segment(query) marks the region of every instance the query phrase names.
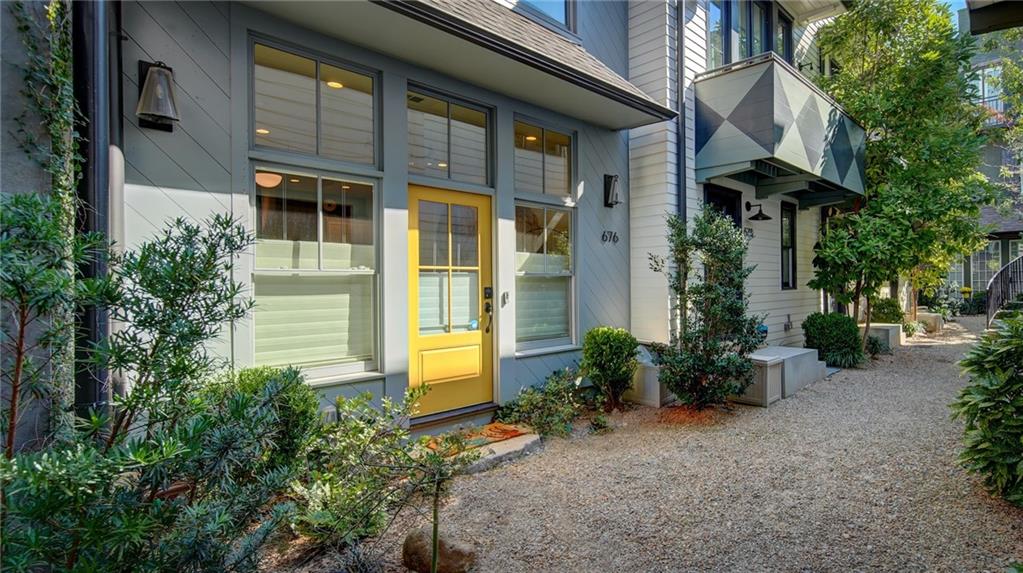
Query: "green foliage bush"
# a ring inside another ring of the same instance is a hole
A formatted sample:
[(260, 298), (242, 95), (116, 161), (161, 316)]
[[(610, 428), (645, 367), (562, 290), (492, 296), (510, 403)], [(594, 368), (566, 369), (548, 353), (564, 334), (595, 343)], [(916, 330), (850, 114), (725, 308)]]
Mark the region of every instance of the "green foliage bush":
[(673, 330), (670, 343), (652, 346), (653, 356), (660, 368), (659, 380), (669, 388), (682, 403), (699, 408), (724, 402), (731, 395), (741, 394), (753, 381), (754, 367), (749, 356), (767, 336), (760, 331), (763, 316), (747, 316), (748, 304), (745, 281), (754, 268), (743, 264), (749, 243), (741, 229), (736, 228), (731, 219), (712, 209), (704, 209), (694, 222), (691, 234), (684, 219), (673, 215), (668, 221), (668, 238), (670, 258), (650, 255), (650, 268), (667, 277), (673, 311), (679, 314), (679, 327)]
[(479, 456), (477, 451), (469, 451), (459, 434), (412, 440), (408, 429), (409, 423), (428, 387), (421, 386), (409, 390), (399, 404), (384, 396), (379, 407), (374, 404), (372, 394), (366, 393), (350, 398), (339, 397), (336, 403), (336, 420), (323, 424), (316, 441), (311, 444), (305, 460), (309, 472), (292, 483), (291, 494), (299, 506), (291, 521), (293, 529), (321, 545), (349, 548), (356, 546), (361, 539), (379, 533), (416, 496), (429, 493), (435, 505), (445, 483)]
[(806, 347), (817, 349), (821, 359), (825, 361), (828, 366), (844, 368), (858, 367), (864, 360), (863, 349), (857, 324), (851, 317), (838, 313), (821, 313), (817, 312), (808, 316), (802, 324)]
[(349, 398), (339, 397), (336, 402), (336, 421), (325, 425), (320, 438), (311, 448), (308, 457), (311, 472), (307, 478), (293, 484), (293, 494), (301, 508), (292, 521), (296, 531), (323, 544), (350, 545), (362, 538), (375, 534), (385, 525), (390, 507), (399, 494), (394, 468), (405, 461), (406, 449), (411, 447), (408, 425), (426, 388), (420, 387), (409, 392), (400, 403), (384, 397), (379, 407), (373, 404), (373, 394), (365, 393)]
[(919, 305), (928, 307), (931, 311), (936, 312), (942, 315), (943, 319), (948, 320), (949, 318), (958, 316), (964, 312), (965, 303), (960, 286), (955, 281), (949, 282), (946, 281), (937, 287), (932, 295), (925, 292), (921, 292), (919, 300)]
[(897, 324), (902, 325), (905, 321), (905, 314), (898, 299), (894, 298), (878, 298), (871, 301), (871, 322), (876, 323)]
[(5, 569), (22, 570), (43, 565), (54, 571), (252, 571), (258, 564), (256, 551), (293, 511), (293, 504), (279, 500), (298, 467), (296, 458), (284, 458), (274, 442), (295, 432), (285, 424), (297, 422), (307, 428), (315, 417), (286, 416), (292, 402), (311, 392), (294, 369), (266, 375), (261, 383), (243, 388), (234, 380), (201, 390), (180, 412), (183, 416), (170, 432), (154, 431), (153, 437), (137, 436), (107, 450), (99, 441), (81, 440), (71, 445), (20, 455), (0, 466), (6, 486), (7, 510), (3, 543)]
[(296, 370), (245, 372), (235, 375), (215, 375), (224, 364), (206, 350), (227, 322), (242, 317), (251, 305), (231, 278), (232, 263), (252, 239), (227, 216), (217, 216), (201, 224), (176, 219), (154, 239), (110, 261), (110, 280), (103, 298), (121, 327), (92, 349), (94, 363), (114, 371), (130, 373), (131, 389), (113, 400), (112, 417), (98, 411), (79, 421), (81, 430), (69, 439), (33, 453), (22, 453), (0, 464), (0, 476), (6, 500), (0, 567), (5, 570), (88, 571), (243, 571), (257, 568), (257, 550), (287, 518), (294, 505), (280, 498), (300, 467), (299, 455), (316, 423), (315, 398)]
[(965, 421), (964, 450), (959, 459), (969, 471), (981, 474), (987, 487), (1014, 504), (1023, 506), (1023, 317), (1008, 317), (993, 330), (989, 332), (971, 349), (960, 363), (970, 378), (970, 382), (961, 392), (951, 407), (955, 417)]
[(605, 412), (620, 407), (623, 394), (631, 387), (633, 375), (638, 365), (636, 354), (638, 341), (627, 329), (602, 326), (589, 330), (584, 337), (583, 350), (582, 370), (596, 388), (604, 402)]
[(974, 292), (969, 298), (965, 299), (963, 314), (966, 315), (979, 315), (986, 314), (987, 308), (987, 293), (983, 291), (978, 292)]
[(501, 407), (496, 414), (496, 419), (502, 423), (530, 425), (537, 433), (546, 436), (564, 436), (571, 432), (573, 422), (581, 413), (583, 406), (577, 392), (580, 380), (579, 372), (572, 368), (566, 368), (552, 373), (543, 384), (523, 389), (517, 398)]
[(866, 350), (872, 359), (876, 359), (879, 355), (886, 354), (891, 354), (891, 349), (887, 342), (875, 336), (869, 336), (866, 343)]

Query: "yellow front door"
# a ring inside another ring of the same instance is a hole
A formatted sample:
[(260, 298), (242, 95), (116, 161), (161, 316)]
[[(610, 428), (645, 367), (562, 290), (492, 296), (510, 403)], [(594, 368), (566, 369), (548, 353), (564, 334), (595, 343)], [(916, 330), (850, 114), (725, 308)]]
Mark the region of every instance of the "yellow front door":
[(427, 383), (431, 388), (420, 404), (420, 415), (446, 411), (493, 401), (492, 356), (493, 322), (493, 296), (491, 266), (491, 198), (486, 196), (415, 186), (409, 186), (409, 238), (410, 330), (409, 383), (412, 388)]

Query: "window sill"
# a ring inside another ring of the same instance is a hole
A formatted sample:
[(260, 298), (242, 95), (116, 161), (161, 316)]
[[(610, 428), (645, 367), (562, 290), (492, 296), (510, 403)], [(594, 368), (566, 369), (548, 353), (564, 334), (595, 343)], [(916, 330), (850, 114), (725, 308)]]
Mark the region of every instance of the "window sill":
[(576, 344), (564, 344), (555, 346), (534, 348), (516, 351), (514, 355), (516, 359), (525, 358), (543, 355), (562, 353), (580, 351), (582, 347)]
[(515, 201), (529, 202), (537, 204), (541, 204), (565, 208), (572, 208), (576, 207), (576, 201), (573, 197), (529, 192), (515, 191)]
[(326, 375), (316, 378), (307, 379), (307, 384), (312, 388), (318, 388), (369, 381), (382, 380), (386, 377), (382, 372), (374, 371), (363, 372), (344, 374), (334, 374)]

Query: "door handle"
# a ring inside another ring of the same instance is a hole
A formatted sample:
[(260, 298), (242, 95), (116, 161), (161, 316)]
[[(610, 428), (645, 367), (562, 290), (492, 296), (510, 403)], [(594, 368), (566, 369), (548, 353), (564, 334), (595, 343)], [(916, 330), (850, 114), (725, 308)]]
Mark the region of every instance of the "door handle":
[(487, 316), (487, 325), (485, 329), (485, 333), (488, 334), (490, 333), (493, 319), (493, 307), (491, 301), (486, 301), (484, 304), (484, 311)]

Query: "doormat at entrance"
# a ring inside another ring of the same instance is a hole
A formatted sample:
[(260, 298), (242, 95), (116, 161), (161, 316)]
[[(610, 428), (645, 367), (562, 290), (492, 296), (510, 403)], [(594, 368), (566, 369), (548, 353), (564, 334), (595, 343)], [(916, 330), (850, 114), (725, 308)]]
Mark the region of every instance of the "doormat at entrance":
[[(486, 445), (511, 439), (520, 436), (531, 433), (531, 429), (525, 426), (506, 424), (498, 422), (492, 422), (481, 427), (468, 430), (465, 436), (465, 443), (470, 448), (478, 448)], [(429, 445), (431, 449), (436, 449), (436, 442), (432, 439)]]

